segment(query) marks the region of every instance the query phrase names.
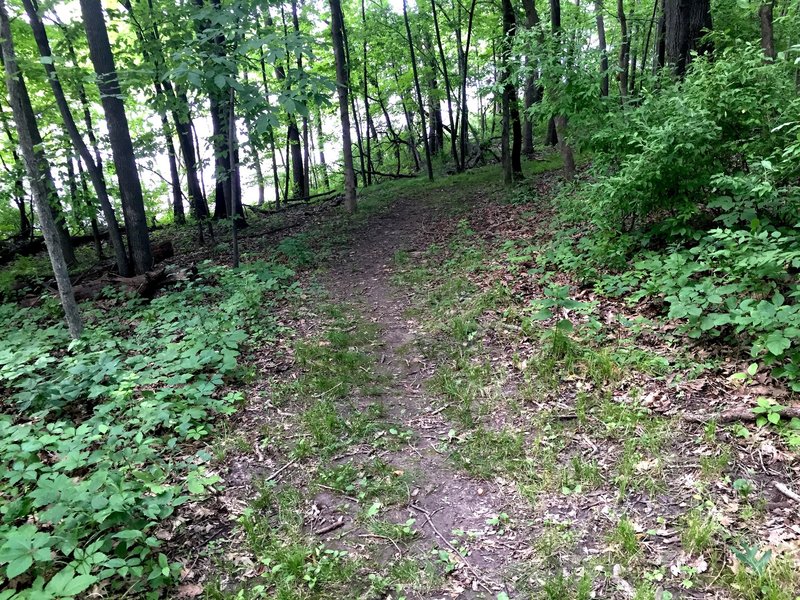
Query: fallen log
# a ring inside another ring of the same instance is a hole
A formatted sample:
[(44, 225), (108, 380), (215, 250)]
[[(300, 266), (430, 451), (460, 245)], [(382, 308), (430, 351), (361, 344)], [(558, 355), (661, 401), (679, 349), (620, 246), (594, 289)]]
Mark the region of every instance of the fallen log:
[(110, 287), (118, 291), (124, 291), (143, 298), (152, 299), (158, 291), (177, 282), (191, 279), (197, 275), (197, 268), (193, 265), (186, 268), (168, 272), (166, 268), (155, 270), (133, 277), (124, 277), (113, 275), (106, 275), (98, 279), (74, 287), (76, 300), (81, 301), (91, 300), (100, 296), (106, 288)]
[[(737, 422), (755, 422), (759, 417), (765, 415), (754, 413), (752, 407), (745, 407), (743, 408), (730, 409), (716, 415), (710, 414), (686, 415), (682, 418), (687, 422), (698, 423), (706, 423), (713, 420), (723, 424)], [(795, 406), (785, 407), (776, 412), (784, 419), (800, 418), (800, 407)]]

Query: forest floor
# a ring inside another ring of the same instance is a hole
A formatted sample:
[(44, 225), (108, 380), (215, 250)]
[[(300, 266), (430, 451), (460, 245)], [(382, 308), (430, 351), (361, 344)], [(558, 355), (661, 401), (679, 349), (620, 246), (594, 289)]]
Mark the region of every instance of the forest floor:
[(798, 460), (778, 436), (749, 423), (717, 424), (712, 415), (721, 409), (751, 405), (756, 394), (784, 393), (763, 380), (744, 388), (729, 379), (741, 366), (657, 328), (622, 328), (619, 317), (635, 318), (636, 307), (572, 287), (574, 304), (561, 302), (559, 321), (532, 321), (529, 300), (543, 296), (530, 256), (515, 252), (512, 241), (541, 245), (547, 240), (557, 173), (530, 175), (523, 202), (511, 202), (495, 168), (435, 182), (387, 185), (350, 226), (336, 219), (283, 238), (282, 247), (308, 265), (298, 290), (283, 303), (279, 317), (284, 335), (251, 355), (246, 407), (224, 427), (213, 446), (222, 492), (186, 509), (175, 554), (187, 557), (177, 597), (305, 599), (572, 598), (756, 598), (793, 600), (800, 592), (800, 516)]

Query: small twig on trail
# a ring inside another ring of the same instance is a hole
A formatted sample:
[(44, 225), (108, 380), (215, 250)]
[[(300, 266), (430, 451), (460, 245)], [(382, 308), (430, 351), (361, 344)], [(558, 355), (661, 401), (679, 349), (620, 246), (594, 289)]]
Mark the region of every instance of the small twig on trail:
[(427, 416), (434, 416), (442, 412), (448, 408), (449, 408), (450, 404), (448, 403), (428, 414)]
[(432, 450), (433, 449), (437, 454), (441, 455), (444, 455), (445, 453), (437, 449), (435, 445), (432, 443), (430, 444), (429, 444)]
[(402, 551), (398, 545), (394, 540), (389, 537), (376, 534), (366, 533), (365, 534), (361, 534), (357, 537), (364, 538), (372, 538), (379, 539), (391, 542), (397, 550), (398, 556), (402, 556)]
[(785, 485), (779, 482), (775, 482), (774, 485), (775, 487), (780, 493), (796, 502), (800, 503), (800, 494), (798, 494), (793, 491)]
[(276, 479), (281, 473), (294, 464), (299, 460), (296, 458), (290, 461), (269, 476), (264, 481), (272, 481)]
[(485, 589), (488, 593), (492, 594), (493, 590), (485, 580), (480, 575), (474, 567), (467, 561), (466, 557), (445, 538), (439, 531), (433, 523), (431, 519), (431, 514), (426, 510), (414, 504), (408, 505), (413, 509), (423, 514), (426, 518), (427, 522), (435, 534), (445, 543), (447, 547), (461, 559), (463, 563), (475, 578), (479, 585)]
[(341, 493), (341, 491), (335, 488), (326, 485), (320, 484), (316, 484), (321, 488), (338, 493), (344, 498), (353, 502), (360, 505), (360, 501), (356, 498)]
[(313, 532), (314, 534), (319, 536), (324, 535), (333, 531), (343, 526), (344, 524), (344, 517), (340, 517), (338, 520), (319, 529)]

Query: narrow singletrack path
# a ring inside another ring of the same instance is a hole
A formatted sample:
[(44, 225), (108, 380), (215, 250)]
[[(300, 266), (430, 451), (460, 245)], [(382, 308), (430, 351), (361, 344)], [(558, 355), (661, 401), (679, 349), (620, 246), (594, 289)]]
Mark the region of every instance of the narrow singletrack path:
[[(385, 456), (385, 460), (409, 474), (409, 505), (395, 508), (390, 520), (402, 522), (409, 518), (415, 519), (418, 537), (407, 551), (428, 556), (440, 549), (448, 554), (457, 572), (447, 591), (449, 597), (470, 598), (493, 598), (504, 589), (503, 579), (514, 560), (530, 552), (521, 531), (507, 532), (501, 539), (489, 523), (499, 515), (513, 512), (514, 487), (510, 482), (508, 486), (470, 478), (449, 459), (448, 452), (436, 448), (455, 431), (426, 384), (438, 365), (428, 361), (421, 350), (427, 334), (426, 324), (411, 314), (415, 303), (414, 292), (393, 281), (396, 257), (407, 256), (412, 262), (421, 256), (431, 238), (443, 229), (452, 226), (453, 217), (442, 202), (430, 197), (416, 198), (405, 197), (394, 202), (389, 209), (372, 218), (362, 231), (356, 233), (349, 250), (332, 263), (320, 281), (333, 301), (349, 304), (368, 322), (378, 326), (379, 335), (373, 349), (379, 371), (389, 378), (381, 400), (389, 420), (411, 434), (407, 445)], [(428, 597), (444, 597), (440, 591)]]

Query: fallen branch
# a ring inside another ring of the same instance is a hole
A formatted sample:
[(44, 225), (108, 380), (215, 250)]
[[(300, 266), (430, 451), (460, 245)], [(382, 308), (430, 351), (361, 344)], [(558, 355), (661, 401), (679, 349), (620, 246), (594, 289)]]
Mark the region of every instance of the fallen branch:
[(430, 517), (430, 513), (426, 510), (414, 504), (408, 505), (413, 509), (421, 513), (425, 516), (427, 522), (433, 531), (440, 539), (453, 553), (459, 557), (467, 569), (472, 573), (479, 585), (485, 589), (488, 593), (492, 594), (493, 590), (485, 580), (480, 575), (474, 567), (468, 562), (466, 558), (458, 549), (454, 547), (446, 537), (442, 535), (433, 523)]
[(324, 535), (333, 531), (343, 526), (344, 524), (344, 517), (339, 517), (338, 520), (315, 531), (314, 534), (319, 536)]
[[(714, 420), (718, 423), (747, 422), (755, 422), (760, 415), (753, 412), (752, 408), (738, 408), (725, 411), (715, 416), (706, 414), (694, 415), (684, 415), (683, 420), (694, 423), (705, 423), (709, 421)], [(800, 407), (785, 407), (776, 412), (784, 419), (800, 418)]]
[(298, 461), (298, 459), (293, 459), (280, 468), (265, 479), (265, 481), (272, 481), (276, 479), (280, 474)]
[(774, 485), (775, 487), (780, 493), (796, 502), (800, 503), (800, 494), (798, 494), (793, 491), (785, 485), (779, 482), (775, 482)]

